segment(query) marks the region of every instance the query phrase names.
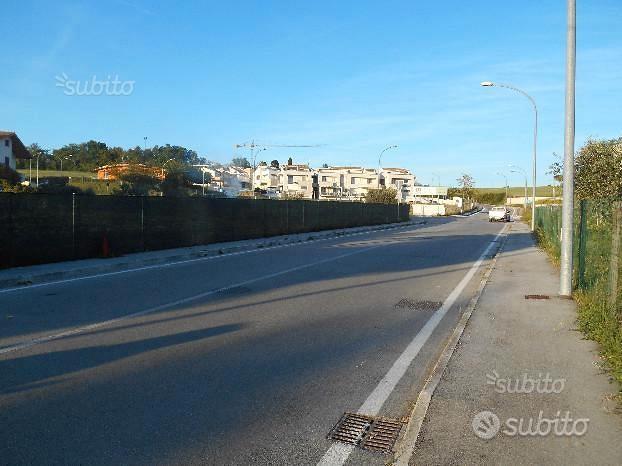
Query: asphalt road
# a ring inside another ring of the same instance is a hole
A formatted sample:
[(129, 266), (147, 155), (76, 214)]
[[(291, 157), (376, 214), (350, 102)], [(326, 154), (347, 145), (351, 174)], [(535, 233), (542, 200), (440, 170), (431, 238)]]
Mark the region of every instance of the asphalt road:
[[(483, 268), (478, 269), (467, 282), (464, 278), (504, 225), (489, 223), (485, 214), (464, 218), (432, 219), (427, 225), (308, 243), (111, 276), (58, 283), (0, 293), (0, 464), (317, 464), (333, 443), (325, 436), (345, 411), (359, 411), (395, 362), (448, 298), (454, 303), (401, 376), (376, 403), (381, 416), (399, 418), (406, 415), (464, 308), (476, 289)], [(347, 457), (347, 464), (386, 464), (388, 457), (358, 449)]]

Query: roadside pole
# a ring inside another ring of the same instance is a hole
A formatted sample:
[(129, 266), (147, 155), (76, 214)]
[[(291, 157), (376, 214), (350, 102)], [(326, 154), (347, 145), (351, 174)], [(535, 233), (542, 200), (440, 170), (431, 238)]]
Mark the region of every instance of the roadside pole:
[(572, 293), (573, 247), (574, 162), (575, 116), (575, 84), (576, 62), (576, 0), (567, 0), (567, 22), (566, 79), (565, 112), (564, 158), (563, 175), (562, 227), (561, 236), (560, 285), (560, 296), (570, 297)]

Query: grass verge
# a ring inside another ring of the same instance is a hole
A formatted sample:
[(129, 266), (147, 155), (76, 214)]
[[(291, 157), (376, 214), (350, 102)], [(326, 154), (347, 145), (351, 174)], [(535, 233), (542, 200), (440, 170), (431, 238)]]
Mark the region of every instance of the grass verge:
[[(605, 290), (606, 280), (601, 280), (600, 282), (593, 284), (591, 288), (586, 290), (579, 289), (574, 291), (573, 296), (577, 305), (577, 325), (587, 338), (598, 343), (603, 363), (603, 369), (610, 374), (611, 378), (618, 382), (617, 395), (617, 400), (622, 408), (622, 315), (619, 308), (613, 309), (609, 306), (607, 295)], [(537, 228), (535, 232), (535, 236), (538, 246), (545, 251), (555, 265), (559, 267), (560, 259), (559, 245), (554, 238), (549, 238), (542, 229)]]

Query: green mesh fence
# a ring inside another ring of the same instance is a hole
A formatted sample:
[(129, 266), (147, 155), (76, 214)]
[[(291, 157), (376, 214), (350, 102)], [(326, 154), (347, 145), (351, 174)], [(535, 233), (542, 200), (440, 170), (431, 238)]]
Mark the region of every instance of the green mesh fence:
[[(619, 268), (620, 264), (618, 258), (620, 246), (620, 209), (622, 205), (619, 201), (603, 200), (583, 200), (577, 202), (574, 214), (574, 256), (573, 260), (574, 272), (574, 287), (586, 291), (599, 288), (608, 293), (619, 293), (619, 287), (617, 280), (618, 272), (611, 267)], [(560, 258), (561, 206), (541, 206), (536, 208), (536, 226), (539, 236), (555, 257)], [(617, 283), (609, 283), (614, 279)]]
[(406, 221), (409, 217), (409, 206), (359, 203), (292, 200), (268, 200), (203, 198), (138, 197), (0, 193), (0, 268), (104, 256), (256, 238), (278, 235)]

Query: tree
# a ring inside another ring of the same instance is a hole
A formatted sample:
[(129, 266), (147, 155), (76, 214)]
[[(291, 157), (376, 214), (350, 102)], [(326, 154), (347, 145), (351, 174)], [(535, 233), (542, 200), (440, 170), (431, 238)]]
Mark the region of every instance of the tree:
[(251, 165), (247, 158), (243, 157), (237, 157), (232, 159), (231, 165), (236, 167), (247, 168), (251, 168)]
[(397, 190), (393, 188), (381, 188), (379, 189), (369, 189), (365, 198), (365, 202), (369, 203), (388, 204), (397, 204)]
[(552, 163), (549, 167), (549, 169), (545, 174), (552, 175), (553, 179), (559, 183), (563, 182), (563, 165), (561, 161), (561, 157), (553, 151), (553, 155), (557, 160)]
[(276, 160), (272, 160), (270, 166), (274, 168), (279, 169), (280, 167), (278, 160), (274, 159)]
[(133, 170), (121, 173), (119, 176), (121, 183), (119, 187), (113, 191), (114, 194), (123, 195), (139, 195), (146, 196), (159, 189), (159, 180), (154, 176), (143, 171)]
[(293, 165), (293, 162), (292, 157), (289, 157), (287, 163), (288, 167), (289, 166)]
[(471, 199), (473, 194), (473, 188), (475, 184), (474, 180), (472, 176), (468, 174), (462, 174), (462, 176), (456, 180), (462, 197), (464, 200)]
[(329, 168), (329, 165), (326, 163), (325, 162), (322, 166), (322, 168)]
[(607, 140), (600, 140), (590, 139), (579, 151), (575, 159), (575, 194), (580, 199), (615, 198), (622, 196), (622, 138)]

